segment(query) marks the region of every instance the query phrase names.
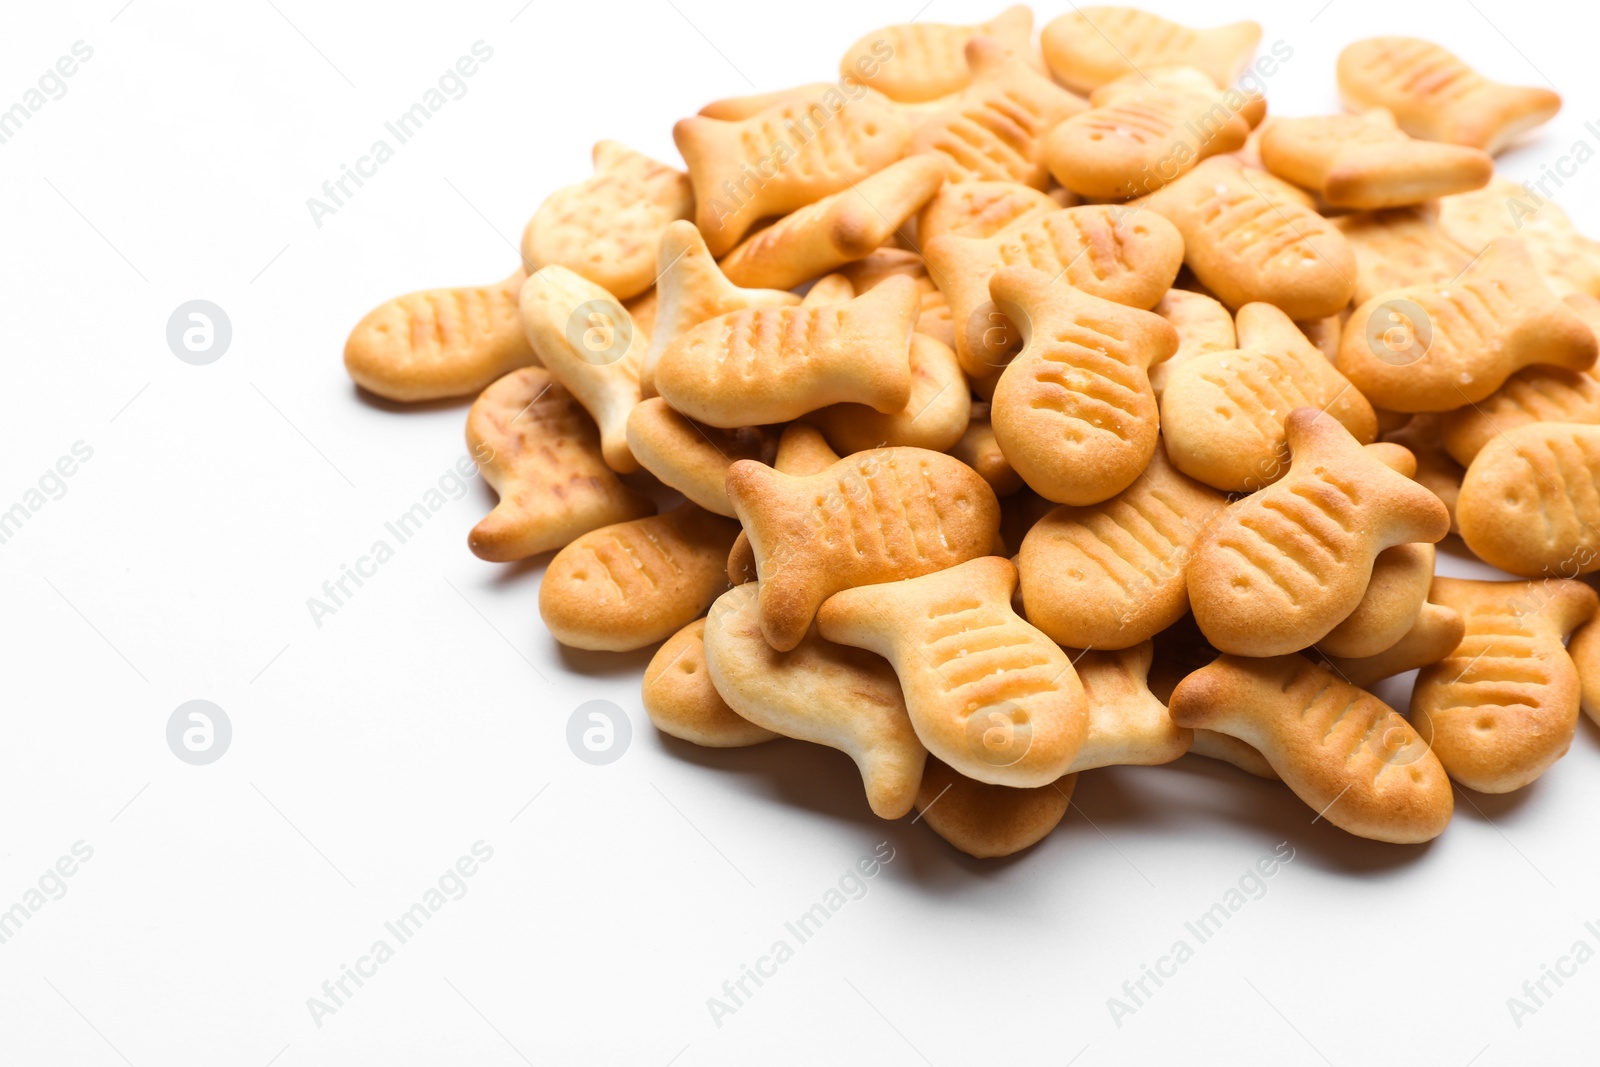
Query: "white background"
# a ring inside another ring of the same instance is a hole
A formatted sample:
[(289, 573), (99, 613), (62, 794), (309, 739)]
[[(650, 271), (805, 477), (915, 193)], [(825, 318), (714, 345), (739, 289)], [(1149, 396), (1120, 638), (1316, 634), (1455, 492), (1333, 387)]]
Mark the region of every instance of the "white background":
[[(912, 18), (973, 22), (999, 5), (951, 0), (758, 5), (707, 0), (347, 5), (98, 0), (92, 4), (7, 4), (0, 39), (0, 108), (82, 39), (94, 55), (0, 153), (6, 382), (0, 390), (0, 509), (11, 506), (80, 439), (94, 455), (0, 552), (5, 707), (0, 757), (0, 910), (16, 902), (79, 840), (94, 854), (0, 951), (0, 1062), (11, 1064), (349, 1064), (1110, 1063), (1199, 1062), (1494, 1064), (1592, 1061), (1600, 963), (1587, 965), (1518, 1029), (1505, 1002), (1600, 920), (1594, 817), (1600, 798), (1600, 731), (1585, 719), (1569, 756), (1533, 787), (1503, 798), (1458, 793), (1455, 823), (1431, 847), (1401, 848), (1356, 840), (1320, 821), (1286, 790), (1201, 759), (1083, 775), (1066, 822), (1042, 845), (1005, 863), (967, 860), (919, 825), (876, 821), (845, 756), (794, 742), (716, 753), (661, 739), (639, 709), (638, 679), (651, 651), (614, 657), (560, 650), (537, 619), (538, 565), (498, 567), (472, 557), (464, 535), (493, 499), (477, 480), (319, 629), (305, 606), (462, 456), (465, 402), (394, 411), (356, 394), (339, 361), (345, 334), (367, 308), (411, 288), (493, 281), (513, 268), (521, 226), (547, 192), (588, 175), (591, 142), (607, 136), (675, 162), (670, 125), (712, 98), (832, 77), (841, 51), (863, 31)], [(1346, 42), (1382, 31), (1435, 37), (1496, 78), (1561, 89), (1563, 115), (1500, 165), (1521, 179), (1565, 152), (1599, 113), (1592, 6), (1488, 1), (1430, 4), (1152, 4), (1196, 23), (1255, 17), (1295, 51), (1268, 89), (1278, 114), (1311, 114), (1335, 107), (1334, 57)], [(304, 205), (481, 38), (494, 57), (345, 207), (316, 227)], [(494, 855), (427, 927), (319, 1027), (306, 1003), (480, 839)], [(881, 841), (896, 858), (720, 1029), (705, 1003)], [(1286, 840), (1296, 858), (1120, 1028), (1107, 1004), (1261, 857)], [(580, 763), (563, 739), (569, 713), (590, 698), (617, 701), (635, 725), (631, 749), (605, 768)], [(213, 766), (184, 765), (164, 741), (172, 709), (195, 697), (216, 701), (233, 721), (232, 748)], [(164, 341), (172, 309), (201, 297), (231, 316), (232, 348), (210, 367), (181, 364)], [(1558, 196), (1582, 226), (1600, 233), (1600, 165), (1589, 165)], [(1442, 572), (1476, 573), (1447, 552)]]

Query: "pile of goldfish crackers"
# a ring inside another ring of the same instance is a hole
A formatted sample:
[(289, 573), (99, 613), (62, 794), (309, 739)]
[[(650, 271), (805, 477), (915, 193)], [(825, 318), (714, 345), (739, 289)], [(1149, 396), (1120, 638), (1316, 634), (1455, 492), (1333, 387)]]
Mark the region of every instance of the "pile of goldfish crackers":
[[(1559, 111), (1555, 92), (1494, 83), (1436, 44), (1393, 36), (1351, 43), (1336, 64), (1346, 114), (1267, 119), (1263, 87), (1278, 63), (1254, 22), (1196, 30), (1129, 7), (1076, 8), (1033, 33), (1033, 13), (1019, 5), (978, 26), (909, 23), (868, 34), (846, 51), (836, 81), (714, 102), (673, 127), (687, 173), (607, 140), (594, 147), (594, 176), (548, 195), (526, 227), (520, 269), (499, 284), (402, 295), (362, 318), (344, 349), (348, 372), (365, 390), (402, 403), (474, 395), (465, 435), (499, 502), (468, 538), (481, 559), (506, 563), (553, 551), (538, 591), (541, 616), (556, 639), (572, 648), (626, 652), (660, 644), (643, 677), (642, 705), (661, 732), (707, 747), (740, 747), (788, 737), (842, 749), (859, 767), (869, 806), (886, 820), (912, 812), (960, 851), (987, 858), (1030, 847), (1064, 818), (1077, 774), (1103, 766), (1164, 764), (1191, 752), (1285, 784), (1316, 816), (1370, 840), (1418, 844), (1440, 835), (1453, 814), (1453, 785), (1496, 794), (1528, 786), (1569, 750), (1581, 709), (1600, 720), (1600, 625), (1595, 591), (1578, 576), (1600, 569), (1600, 245), (1578, 234), (1557, 206), (1494, 173), (1493, 154)], [(1435, 578), (1435, 545), (1451, 534), (1514, 581)], [(1381, 680), (1419, 668), (1406, 717), (1367, 691)]]

